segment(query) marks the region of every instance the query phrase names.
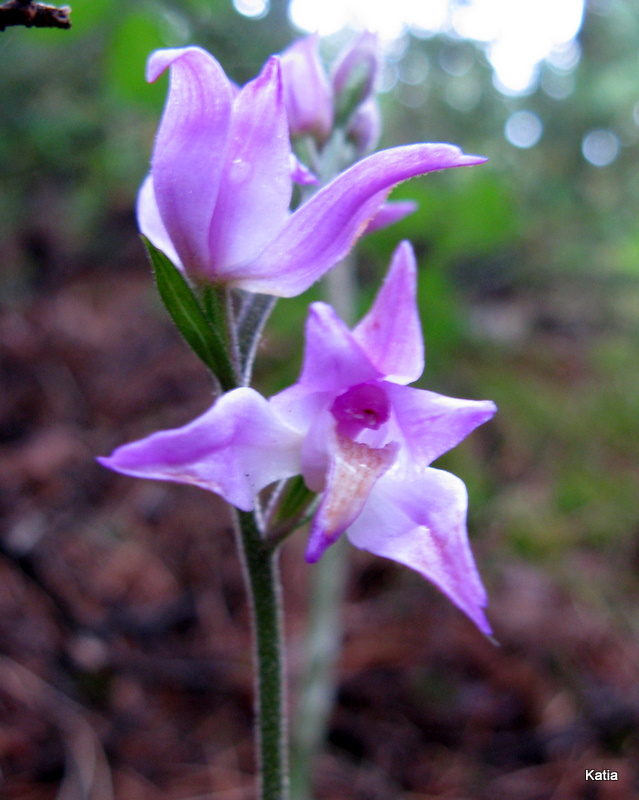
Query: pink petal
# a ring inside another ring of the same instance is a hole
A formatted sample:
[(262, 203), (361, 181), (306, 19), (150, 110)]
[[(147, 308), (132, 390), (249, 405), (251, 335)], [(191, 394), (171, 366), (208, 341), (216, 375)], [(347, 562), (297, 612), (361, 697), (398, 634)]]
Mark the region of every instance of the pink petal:
[(259, 77), (244, 86), (234, 101), (229, 149), (217, 196), (217, 201), (210, 229), (209, 244), (213, 274), (208, 277), (232, 275), (235, 263), (251, 260), (272, 240), (288, 218), (292, 187), (290, 158), (291, 152), (286, 114), (283, 102), (279, 60), (274, 56), (267, 63)]
[(188, 47), (181, 49), (158, 50), (151, 55), (147, 67), (147, 80), (154, 81), (166, 68), (171, 67), (170, 88), (152, 159), (152, 172), (158, 209), (167, 232), (187, 272), (205, 274), (209, 262), (209, 229), (218, 194), (218, 188), (227, 151), (232, 107), (232, 88), (220, 65), (212, 56), (200, 48)]
[(301, 438), (280, 420), (263, 397), (250, 388), (240, 388), (221, 396), (207, 412), (182, 428), (155, 433), (144, 439), (119, 447), (110, 457), (97, 459), (105, 466), (122, 473), (138, 477), (196, 485), (220, 495), (231, 504), (245, 511), (253, 509), (255, 495), (264, 487), (277, 480), (299, 474), (301, 470), (299, 455)]
[(349, 140), (355, 144), (358, 153), (362, 155), (370, 153), (375, 149), (380, 139), (382, 123), (379, 105), (376, 96), (372, 95), (355, 110), (348, 124), (347, 133)]
[(294, 182), (302, 186), (313, 185), (315, 186), (320, 184), (319, 178), (313, 173), (297, 158), (293, 152), (291, 152), (290, 159), (291, 177)]
[(450, 167), (475, 165), (485, 161), (483, 157), (464, 155), (457, 147), (447, 144), (416, 144), (376, 152), (356, 164), (341, 174), (295, 211), (273, 242), (253, 261), (236, 267), (234, 285), (248, 290), (288, 297), (301, 293), (346, 255), (396, 184), (415, 176)]
[(413, 201), (408, 200), (404, 201), (389, 201), (383, 204), (376, 214), (368, 223), (364, 231), (364, 236), (378, 230), (385, 228), (403, 219), (417, 210), (417, 204)]
[(179, 269), (183, 269), (180, 259), (162, 221), (155, 197), (152, 175), (148, 175), (140, 187), (137, 200), (137, 218), (140, 231), (150, 240), (153, 245), (164, 253)]
[(301, 400), (298, 407), (310, 411), (312, 403), (317, 403), (317, 407), (312, 416), (308, 415), (306, 421), (307, 429), (304, 436), (301, 453), (302, 476), (307, 487), (313, 492), (320, 493), (325, 490), (332, 459), (327, 443), (333, 442), (335, 434), (335, 421), (328, 408), (333, 396), (325, 393), (312, 393)]
[(272, 398), (271, 403), (300, 384), (305, 392), (337, 392), (354, 385), (379, 380), (383, 375), (372, 363), (347, 326), (337, 315), (333, 308), (326, 303), (316, 302), (310, 306), (305, 329), (305, 346), (302, 370), (297, 384)]
[(415, 463), (427, 465), (444, 453), (453, 448), (476, 428), (491, 418), (497, 410), (495, 404), (490, 401), (477, 401), (452, 398), (432, 392), (405, 386), (398, 386), (389, 383), (385, 387), (395, 413), (396, 421), (402, 433), (410, 459)]
[(387, 380), (402, 384), (411, 383), (421, 376), (424, 366), (424, 351), (422, 331), (416, 300), (416, 264), (411, 244), (405, 241), (398, 246), (393, 257), (389, 271), (371, 309), (353, 331), (353, 337), (366, 353), (371, 361)]
[(328, 410), (338, 394), (353, 385), (377, 380), (382, 377), (353, 337), (352, 333), (331, 307), (323, 303), (314, 303), (310, 307), (306, 325), (304, 358), (300, 377), (294, 385), (271, 397), (269, 402), (280, 417), (291, 427), (304, 437), (302, 449), (302, 465), (305, 482), (314, 491), (323, 491), (328, 467), (327, 439), (335, 425), (335, 420)]
[(466, 527), (467, 493), (463, 482), (453, 474), (430, 468), (411, 480), (401, 477), (393, 470), (380, 478), (375, 485), (363, 510), (347, 531), (348, 538), (357, 547), (408, 566), (433, 583), (476, 624), (488, 636), (492, 631), (483, 611), (487, 603), (486, 594), (477, 570), (470, 547)]

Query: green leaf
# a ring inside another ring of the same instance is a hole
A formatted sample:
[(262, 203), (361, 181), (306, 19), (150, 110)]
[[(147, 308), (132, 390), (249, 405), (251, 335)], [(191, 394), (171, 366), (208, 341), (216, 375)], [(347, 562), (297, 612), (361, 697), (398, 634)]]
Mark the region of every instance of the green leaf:
[(226, 340), (226, 332), (225, 325), (226, 313), (224, 299), (220, 292), (218, 292), (215, 286), (208, 284), (202, 287), (201, 297), (202, 303), (202, 308), (209, 322), (213, 329), (219, 331), (221, 336)]
[(159, 293), (166, 308), (181, 334), (192, 349), (214, 374), (218, 379), (223, 390), (228, 391), (239, 385), (222, 335), (208, 321), (193, 291), (181, 273), (164, 253), (155, 247), (146, 237), (142, 236), (142, 240), (146, 247), (151, 260)]

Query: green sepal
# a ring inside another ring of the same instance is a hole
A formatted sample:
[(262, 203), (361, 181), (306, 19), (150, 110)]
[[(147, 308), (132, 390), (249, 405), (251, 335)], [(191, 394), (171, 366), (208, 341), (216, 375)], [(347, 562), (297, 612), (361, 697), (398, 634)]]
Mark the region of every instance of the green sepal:
[(141, 236), (151, 261), (159, 294), (170, 316), (186, 342), (217, 378), (223, 391), (229, 391), (239, 384), (225, 344), (224, 335), (209, 322), (195, 294), (181, 273), (164, 253), (158, 249), (145, 237)]
[(274, 507), (268, 515), (268, 523), (267, 542), (273, 547), (277, 546), (295, 530), (308, 521), (314, 513), (318, 495), (310, 490), (306, 485), (302, 476), (296, 476), (287, 480), (275, 500)]

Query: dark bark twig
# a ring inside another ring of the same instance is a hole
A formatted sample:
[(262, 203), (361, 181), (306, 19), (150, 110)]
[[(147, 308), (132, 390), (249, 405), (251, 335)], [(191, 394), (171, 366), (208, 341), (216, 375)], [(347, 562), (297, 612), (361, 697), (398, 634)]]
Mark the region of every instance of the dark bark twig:
[(42, 27), (60, 28), (67, 29), (71, 27), (71, 22), (70, 18), (71, 8), (67, 6), (58, 7), (41, 3), (22, 0), (8, 0), (0, 5), (0, 32), (9, 26)]

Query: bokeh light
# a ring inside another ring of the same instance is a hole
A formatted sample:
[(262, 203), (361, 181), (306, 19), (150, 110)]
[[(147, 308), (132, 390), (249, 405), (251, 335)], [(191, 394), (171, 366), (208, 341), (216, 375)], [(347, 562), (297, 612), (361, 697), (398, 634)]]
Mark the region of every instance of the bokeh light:
[(514, 113), (508, 118), (504, 130), (504, 134), (507, 140), (516, 147), (524, 149), (530, 148), (537, 144), (543, 133), (543, 124), (539, 116), (529, 111), (522, 110)]
[[(580, 51), (575, 39), (581, 27), (585, 0), (469, 0), (465, 4), (448, 0), (395, 0), (391, 4), (385, 0), (324, 0), (320, 3), (310, 0), (292, 0), (289, 13), (293, 24), (301, 30), (329, 35), (345, 27), (364, 28), (378, 32), (383, 40), (389, 41), (401, 35), (409, 28), (418, 36), (445, 32), (483, 44), (494, 71), (494, 84), (501, 92), (508, 95), (526, 94), (534, 90), (538, 81), (541, 62), (548, 58), (559, 70), (570, 71), (579, 61)], [(555, 88), (558, 93), (566, 90)]]
[(611, 130), (595, 130), (590, 132), (583, 138), (582, 145), (582, 152), (585, 159), (594, 166), (601, 167), (609, 166), (618, 156), (620, 144), (617, 136)]
[(269, 0), (233, 0), (233, 6), (242, 15), (253, 18), (259, 18), (263, 17), (268, 13), (270, 5)]

